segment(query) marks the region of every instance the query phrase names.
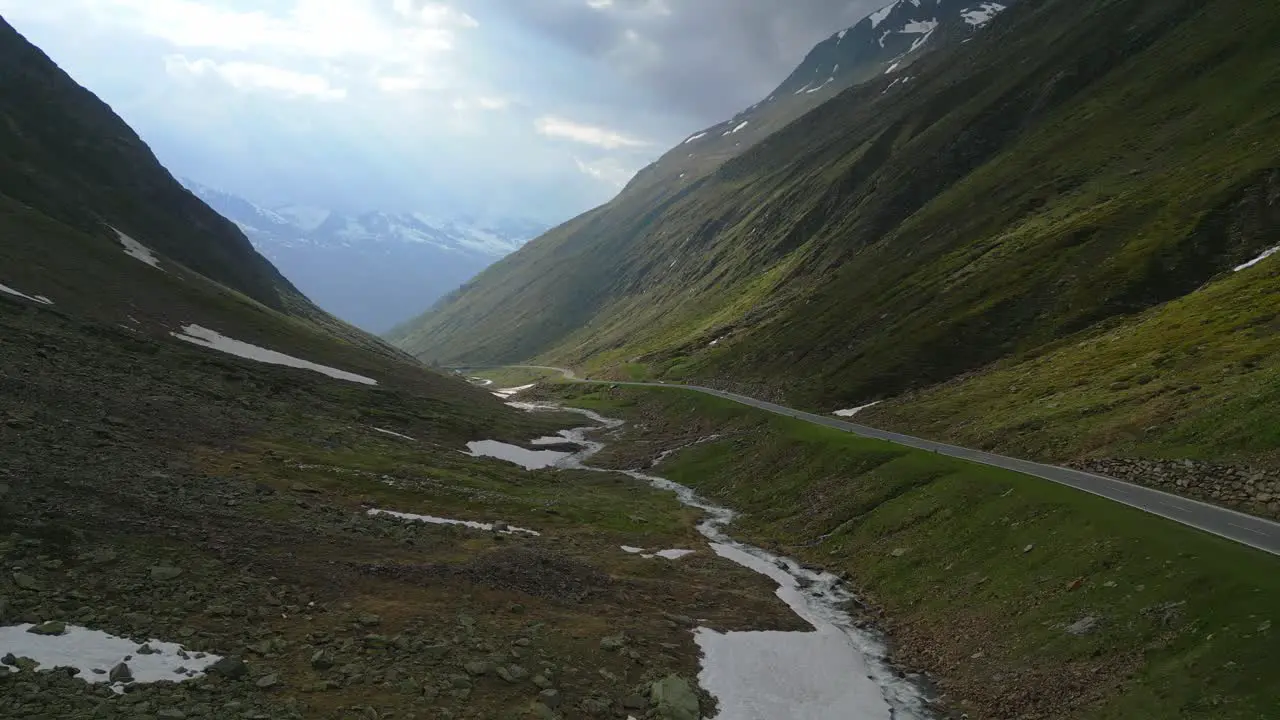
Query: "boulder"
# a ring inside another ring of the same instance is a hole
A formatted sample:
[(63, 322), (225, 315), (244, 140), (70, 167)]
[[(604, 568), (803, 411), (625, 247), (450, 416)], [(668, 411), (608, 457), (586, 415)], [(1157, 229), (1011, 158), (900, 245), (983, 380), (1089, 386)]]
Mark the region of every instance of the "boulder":
[(177, 578), (183, 574), (183, 569), (170, 566), (155, 566), (150, 569), (150, 575), (152, 580), (163, 582), (173, 580)]
[(109, 680), (113, 683), (129, 683), (133, 681), (132, 671), (127, 664), (120, 662), (109, 671), (108, 676)]
[(58, 621), (49, 621), (30, 627), (27, 632), (38, 635), (55, 636), (64, 634), (66, 630), (66, 626), (64, 622)]
[(209, 667), (207, 672), (212, 675), (218, 675), (233, 680), (242, 678), (248, 673), (248, 669), (245, 663), (240, 658), (233, 656), (229, 656), (221, 659)]
[(650, 702), (661, 720), (700, 720), (701, 714), (700, 703), (697, 694), (688, 681), (677, 675), (672, 675), (653, 683), (650, 690)]

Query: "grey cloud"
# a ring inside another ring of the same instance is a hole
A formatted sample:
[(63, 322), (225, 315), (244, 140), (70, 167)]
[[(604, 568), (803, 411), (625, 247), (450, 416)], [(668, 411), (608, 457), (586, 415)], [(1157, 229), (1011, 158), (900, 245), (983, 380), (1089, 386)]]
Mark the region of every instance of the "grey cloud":
[(471, 0), (475, 4), (517, 19), (522, 25), (585, 56), (609, 64), (621, 75), (672, 111), (707, 124), (719, 121), (766, 96), (799, 62), (811, 47), (839, 29), (852, 25), (889, 0), (614, 0), (608, 8), (594, 9), (584, 0)]

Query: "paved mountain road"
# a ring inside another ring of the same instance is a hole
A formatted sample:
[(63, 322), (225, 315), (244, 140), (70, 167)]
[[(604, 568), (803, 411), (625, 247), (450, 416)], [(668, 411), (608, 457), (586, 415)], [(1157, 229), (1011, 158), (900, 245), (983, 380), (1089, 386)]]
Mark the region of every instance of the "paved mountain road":
[(571, 370), (545, 366), (505, 366), (548, 370), (560, 373), (568, 380), (578, 383), (685, 389), (700, 392), (778, 414), (872, 438), (1034, 476), (1097, 495), (1272, 554), (1280, 555), (1280, 523), (1116, 479), (1069, 468), (1039, 463), (914, 437), (795, 409), (762, 400), (711, 388), (680, 384), (591, 380), (579, 378)]

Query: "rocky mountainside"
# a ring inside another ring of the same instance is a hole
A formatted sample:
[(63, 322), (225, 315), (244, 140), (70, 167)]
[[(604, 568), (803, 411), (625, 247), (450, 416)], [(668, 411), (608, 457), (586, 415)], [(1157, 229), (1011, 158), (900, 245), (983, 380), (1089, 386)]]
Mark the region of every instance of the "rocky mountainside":
[[(1276, 7), (1237, 0), (1193, 2), (1039, 0), (1011, 6), (970, 38), (922, 56), (908, 68), (855, 85), (690, 184), (632, 187), (613, 202), (548, 233), (482, 275), (396, 338), (403, 348), (444, 362), (501, 362), (533, 358), (581, 365), (589, 371), (701, 380), (828, 410), (854, 406), (951, 380), (949, 428), (1010, 419), (1000, 438), (1033, 436), (1050, 424), (1020, 425), (1004, 414), (968, 417), (964, 381), (981, 368), (1061, 351), (1064, 343), (1089, 342), (1140, 312), (1194, 312), (1229, 358), (1239, 350), (1231, 319), (1196, 300), (1222, 282), (1252, 294), (1269, 282), (1266, 261), (1237, 274), (1230, 271), (1277, 244), (1270, 176), (1280, 164), (1277, 47), (1268, 40), (1280, 27)], [(1000, 395), (1020, 408), (1042, 408), (1014, 372), (1001, 373)], [(1128, 421), (1147, 428), (1150, 396)], [(1038, 393), (1061, 392), (1046, 374), (1033, 385)], [(1071, 375), (1095, 383), (1102, 373), (1083, 368)], [(1181, 366), (1155, 366), (1155, 379)], [(896, 421), (911, 427), (910, 407)]]
[(721, 163), (741, 154), (778, 130), (854, 85), (881, 77), (910, 83), (910, 66), (922, 56), (966, 41), (1017, 0), (1006, 0), (1002, 3), (967, 0), (900, 0), (871, 14), (852, 27), (838, 31), (812, 49), (801, 63), (768, 97), (719, 124), (695, 132), (653, 164), (642, 170), (631, 184), (633, 191), (648, 185), (685, 186), (719, 167)]
[(353, 214), (303, 206), (267, 207), (186, 179), (184, 184), (223, 216), (233, 221), (249, 238), (255, 247), (322, 308), (370, 332), (380, 333), (420, 311), (546, 229), (543, 225), (518, 219), (484, 221), (468, 219), (441, 220), (420, 214), (372, 212)]

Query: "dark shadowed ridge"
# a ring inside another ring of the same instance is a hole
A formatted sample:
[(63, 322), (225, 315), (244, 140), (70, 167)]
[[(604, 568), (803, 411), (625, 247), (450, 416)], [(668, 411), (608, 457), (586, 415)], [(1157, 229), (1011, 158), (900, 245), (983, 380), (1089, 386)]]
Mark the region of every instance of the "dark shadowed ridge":
[(114, 238), (107, 226), (116, 228), (162, 254), (211, 279), (278, 310), (287, 306), (283, 296), (298, 294), (289, 282), (254, 250), (241, 231), (179, 185), (142, 140), (105, 103), (79, 85), (5, 21), (0, 18), (0, 116), (8, 127), (0, 137), (5, 158), (5, 172), (0, 175), (0, 193), (79, 231)]

